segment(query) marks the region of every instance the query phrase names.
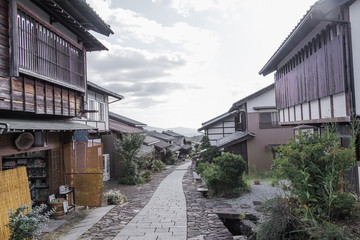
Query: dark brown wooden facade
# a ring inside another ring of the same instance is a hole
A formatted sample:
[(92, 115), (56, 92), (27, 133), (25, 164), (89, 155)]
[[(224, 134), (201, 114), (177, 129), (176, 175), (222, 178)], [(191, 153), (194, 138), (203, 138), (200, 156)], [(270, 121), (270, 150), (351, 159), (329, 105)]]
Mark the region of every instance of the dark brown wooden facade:
[(344, 26), (341, 24), (329, 24), (314, 36), (314, 38), (305, 45), (284, 64), (276, 71), (275, 76), (276, 100), (276, 105), (278, 109), (289, 107), (339, 93), (344, 92), (346, 88), (346, 73), (344, 57), (344, 41), (345, 37), (344, 32)]
[[(31, 11), (19, 6), (17, 10), (17, 19), (18, 31), (16, 32), (18, 41), (17, 48), (13, 50), (10, 46), (9, 39), (11, 16), (8, 15), (10, 2), (2, 1), (0, 3), (0, 110), (12, 111), (71, 117), (79, 115), (82, 108), (82, 97), (85, 91), (84, 62), (84, 50), (81, 46), (57, 32), (54, 28), (42, 21), (35, 15), (30, 14)], [(10, 71), (11, 59), (9, 54), (13, 51), (18, 53), (14, 62), (18, 63), (15, 67), (20, 73), (16, 76), (11, 76)]]

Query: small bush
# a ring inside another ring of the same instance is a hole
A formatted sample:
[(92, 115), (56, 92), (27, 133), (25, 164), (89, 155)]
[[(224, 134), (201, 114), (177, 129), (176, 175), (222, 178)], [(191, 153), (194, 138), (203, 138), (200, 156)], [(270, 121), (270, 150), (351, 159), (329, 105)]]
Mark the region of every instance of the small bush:
[(332, 213), (331, 218), (338, 219), (343, 219), (350, 216), (355, 206), (356, 200), (352, 193), (346, 192), (337, 192), (336, 196), (333, 201), (332, 204), (331, 215)]
[(111, 205), (118, 205), (116, 204), (127, 202), (128, 200), (126, 196), (121, 194), (120, 191), (119, 191), (110, 190), (105, 193), (104, 192), (104, 197), (108, 204)]
[(240, 155), (234, 155), (229, 153), (225, 153), (219, 157), (214, 159), (213, 165), (210, 165), (203, 170), (202, 175), (205, 179), (207, 185), (211, 194), (217, 196), (237, 196), (243, 191), (249, 191), (249, 186), (243, 178), (243, 175), (246, 170), (246, 164)]
[(154, 160), (151, 167), (152, 171), (156, 172), (160, 172), (161, 171), (165, 168), (165, 164), (160, 160)]
[(325, 223), (313, 228), (309, 231), (311, 234), (311, 239), (331, 240), (351, 240), (350, 238), (346, 237), (342, 229), (342, 228), (330, 223), (325, 222)]
[(175, 157), (173, 152), (170, 150), (166, 150), (165, 157), (165, 163), (169, 165), (175, 165), (176, 163), (176, 157)]
[(210, 165), (208, 163), (204, 163), (200, 161), (197, 161), (196, 163), (196, 167), (195, 169), (198, 174), (202, 175), (202, 173), (203, 173), (205, 169), (209, 168)]
[(276, 198), (268, 200), (264, 202), (261, 208), (265, 215), (263, 221), (258, 225), (257, 238), (259, 240), (271, 240), (294, 239), (305, 240), (310, 239), (309, 235), (307, 232), (307, 227), (305, 223), (301, 220), (301, 216), (298, 215), (296, 210), (298, 206), (296, 199), (276, 197)]
[(39, 229), (43, 226), (49, 221), (49, 217), (55, 212), (55, 208), (49, 211), (44, 213), (44, 212), (47, 207), (46, 203), (39, 206), (35, 206), (32, 210), (30, 205), (20, 205), (18, 209), (14, 212), (10, 208), (9, 217), (9, 222), (7, 225), (10, 231), (10, 239), (19, 240), (28, 239), (32, 239), (36, 236), (40, 235)]
[(151, 172), (150, 170), (146, 170), (140, 173), (140, 177), (139, 184), (143, 184), (148, 183), (151, 179)]
[(140, 178), (138, 174), (134, 175), (127, 174), (127, 175), (119, 177), (118, 179), (118, 183), (120, 184), (127, 185), (134, 185), (138, 184), (140, 180), (139, 178)]

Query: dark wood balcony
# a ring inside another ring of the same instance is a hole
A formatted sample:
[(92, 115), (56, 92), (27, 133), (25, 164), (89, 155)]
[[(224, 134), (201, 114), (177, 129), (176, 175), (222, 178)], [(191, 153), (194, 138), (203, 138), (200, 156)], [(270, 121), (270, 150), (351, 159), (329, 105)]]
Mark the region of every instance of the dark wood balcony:
[(18, 52), (18, 61), (19, 71), (25, 74), (79, 91), (84, 92), (85, 90), (84, 63), (84, 55), (82, 46), (60, 32), (51, 25), (46, 23), (34, 14), (22, 8), (18, 8), (17, 16)]

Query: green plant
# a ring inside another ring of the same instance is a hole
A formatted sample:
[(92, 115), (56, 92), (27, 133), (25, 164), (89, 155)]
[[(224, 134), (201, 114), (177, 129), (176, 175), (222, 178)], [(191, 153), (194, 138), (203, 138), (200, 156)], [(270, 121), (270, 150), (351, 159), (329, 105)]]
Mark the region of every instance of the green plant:
[(139, 183), (142, 184), (144, 184), (150, 181), (151, 177), (151, 172), (150, 170), (146, 170), (140, 173), (140, 179)]
[(316, 227), (309, 229), (309, 234), (310, 232), (311, 239), (328, 240), (350, 240), (344, 233), (342, 229), (342, 228), (330, 223), (326, 222)]
[(162, 171), (165, 167), (165, 164), (160, 160), (156, 160), (158, 159), (154, 160), (151, 167), (152, 171), (158, 172)]
[(145, 137), (139, 134), (124, 134), (121, 139), (117, 139), (115, 146), (115, 152), (121, 157), (120, 162), (125, 171), (125, 175), (119, 178), (119, 183), (124, 184), (130, 185), (134, 185), (138, 183), (140, 179), (139, 174), (139, 168), (141, 164), (141, 160), (137, 156), (138, 153), (143, 142)]
[(10, 208), (9, 217), (9, 222), (7, 225), (10, 231), (10, 239), (19, 240), (28, 239), (32, 239), (40, 234), (39, 229), (46, 224), (44, 223), (49, 221), (49, 217), (54, 213), (55, 209), (50, 209), (52, 210), (45, 212), (48, 205), (44, 204), (39, 205), (41, 206), (35, 206), (32, 210), (30, 205), (20, 205), (14, 213)]
[(104, 193), (104, 197), (108, 204), (111, 205), (116, 205), (120, 203), (124, 203), (128, 201), (127, 197), (126, 196), (121, 194), (120, 191), (108, 190), (110, 191), (108, 191)]
[(332, 203), (331, 216), (332, 219), (342, 219), (350, 216), (351, 215), (356, 203), (356, 200), (353, 194), (348, 192), (338, 192)]
[(195, 169), (198, 174), (203, 175), (201, 174), (205, 171), (204, 170), (210, 167), (210, 164), (201, 162), (202, 161), (197, 161), (196, 163), (196, 167)]
[(264, 202), (261, 207), (261, 211), (264, 213), (264, 217), (262, 221), (258, 224), (257, 239), (260, 240), (271, 240), (294, 239), (304, 240), (311, 239), (307, 231), (308, 227), (307, 223), (302, 221), (301, 218), (302, 218), (297, 211), (298, 205), (297, 199), (291, 198), (285, 198), (277, 197), (272, 199), (271, 199)]
[(209, 136), (203, 136), (200, 142), (200, 149), (202, 150), (207, 149), (211, 147), (210, 141), (208, 137)]
[(278, 157), (274, 162), (273, 168), (275, 172), (279, 177), (283, 177), (291, 181), (289, 191), (298, 197), (305, 215), (305, 219), (310, 219), (314, 221), (320, 217), (327, 219), (331, 219), (334, 201), (341, 190), (344, 183), (344, 176), (348, 170), (352, 167), (355, 161), (354, 154), (354, 146), (347, 149), (340, 146), (340, 141), (332, 128), (321, 136), (317, 133), (312, 134), (307, 132), (300, 132), (297, 136), (297, 141), (289, 141), (286, 145), (279, 148), (279, 153)]
[(230, 153), (224, 153), (222, 156), (215, 158), (213, 163), (204, 169), (201, 175), (203, 176), (211, 194), (215, 196), (221, 195), (224, 196), (235, 196), (239, 195), (243, 191), (249, 191), (249, 186), (243, 178), (244, 173), (246, 170), (246, 164), (240, 155), (234, 155)]
[(203, 162), (205, 162), (212, 163), (215, 158), (221, 155), (220, 154), (220, 153), (216, 147), (212, 146), (211, 146), (205, 151), (200, 154), (201, 160)]
[(165, 163), (169, 165), (175, 165), (176, 163), (176, 157), (175, 157), (173, 152), (172, 151), (167, 149), (165, 155)]
[(153, 154), (149, 153), (150, 154), (147, 154), (143, 156), (139, 159), (139, 169), (151, 169), (152, 165), (155, 160), (155, 156), (154, 158)]

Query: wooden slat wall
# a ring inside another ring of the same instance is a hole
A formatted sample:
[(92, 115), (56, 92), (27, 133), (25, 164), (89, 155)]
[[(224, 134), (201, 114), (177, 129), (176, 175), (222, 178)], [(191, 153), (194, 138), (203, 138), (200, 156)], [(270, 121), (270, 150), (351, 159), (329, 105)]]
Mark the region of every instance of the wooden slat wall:
[(8, 77), (9, 75), (9, 31), (8, 12), (8, 2), (6, 1), (0, 1), (0, 76)]
[(299, 51), (285, 64), (276, 72), (275, 77), (276, 104), (278, 109), (281, 109), (318, 99), (345, 91), (345, 65), (344, 61), (343, 32), (342, 25), (329, 25), (318, 34), (305, 46)]
[[(14, 111), (21, 111), (34, 113), (38, 114), (59, 115), (72, 117), (76, 116), (81, 108), (81, 93), (62, 87), (47, 83), (41, 80), (23, 75), (18, 78), (12, 77), (12, 88), (10, 88), (10, 82), (9, 78), (1, 77), (0, 75), (0, 110), (11, 110), (11, 100)], [(12, 99), (11, 96), (10, 89), (12, 89)]]

